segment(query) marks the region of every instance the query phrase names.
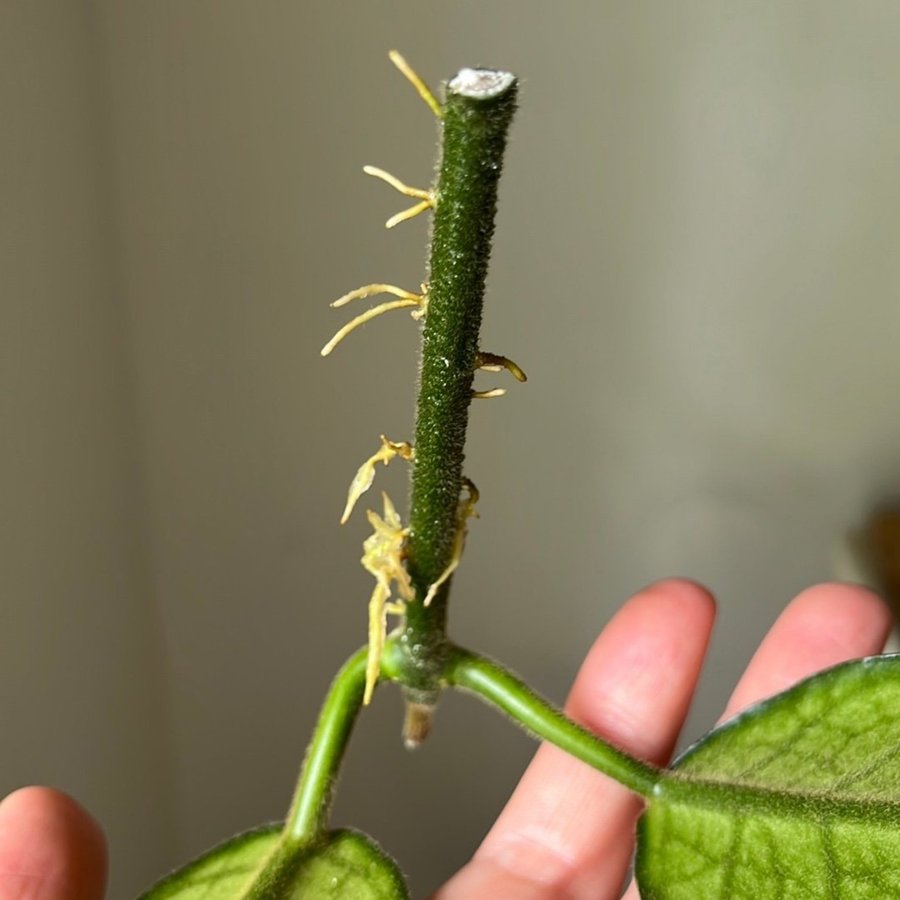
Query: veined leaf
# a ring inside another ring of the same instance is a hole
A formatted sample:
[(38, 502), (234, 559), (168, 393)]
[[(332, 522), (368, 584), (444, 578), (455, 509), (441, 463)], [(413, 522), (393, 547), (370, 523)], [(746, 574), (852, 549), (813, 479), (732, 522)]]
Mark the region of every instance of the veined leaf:
[(724, 724), (686, 751), (652, 797), (638, 827), (637, 877), (643, 900), (795, 900), (842, 900), (900, 898), (900, 656), (882, 656), (846, 663), (811, 678)]
[(358, 832), (342, 830), (329, 833), (324, 841), (309, 849), (292, 851), (280, 844), (281, 825), (274, 825), (253, 830), (232, 838), (165, 878), (139, 900), (298, 900), (336, 900), (341, 897), (359, 900), (407, 900), (408, 894), (403, 877), (396, 865), (373, 841)]

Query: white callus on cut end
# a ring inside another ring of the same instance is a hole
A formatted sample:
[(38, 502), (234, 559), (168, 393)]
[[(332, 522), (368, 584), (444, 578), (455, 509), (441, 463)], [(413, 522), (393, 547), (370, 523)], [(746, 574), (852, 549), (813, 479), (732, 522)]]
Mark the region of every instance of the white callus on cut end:
[(515, 76), (508, 72), (488, 69), (480, 69), (464, 68), (449, 82), (448, 89), (453, 93), (479, 100), (489, 99), (505, 92), (515, 82)]

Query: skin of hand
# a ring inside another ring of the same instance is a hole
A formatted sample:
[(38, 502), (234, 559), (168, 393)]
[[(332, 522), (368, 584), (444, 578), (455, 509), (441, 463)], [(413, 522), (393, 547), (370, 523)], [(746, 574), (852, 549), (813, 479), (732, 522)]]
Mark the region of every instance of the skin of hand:
[(105, 894), (106, 872), (106, 847), (102, 830), (90, 815), (73, 800), (61, 792), (42, 787), (26, 787), (12, 793), (0, 803), (0, 900), (101, 900)]
[[(469, 863), (436, 894), (434, 900), (609, 900), (619, 897), (633, 851), (634, 824), (641, 802), (621, 786), (550, 745), (542, 745), (497, 821)], [(568, 715), (636, 756), (666, 765), (689, 708), (713, 627), (715, 604), (707, 590), (687, 580), (668, 580), (647, 587), (622, 607), (596, 641), (581, 668), (566, 705)], [(94, 820), (68, 796), (48, 788), (32, 787), (18, 790), (0, 803), (0, 900), (103, 900), (106, 876), (106, 853), (102, 832)], [(762, 642), (728, 703), (723, 719), (819, 670), (852, 658), (881, 652), (891, 625), (891, 614), (879, 597), (860, 587), (827, 583), (804, 591), (787, 607)], [(625, 894), (626, 900), (639, 900), (633, 883)]]

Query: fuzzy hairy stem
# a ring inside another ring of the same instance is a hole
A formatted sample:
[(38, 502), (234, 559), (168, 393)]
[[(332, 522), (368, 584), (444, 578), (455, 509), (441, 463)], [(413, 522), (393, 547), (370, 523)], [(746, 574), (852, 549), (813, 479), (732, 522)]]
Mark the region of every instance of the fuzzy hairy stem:
[(511, 74), (491, 70), (463, 70), (449, 82), (442, 111), (442, 136), (430, 257), (415, 436), (415, 459), (411, 475), (410, 530), (406, 559), (418, 600), (408, 605), (403, 637), (409, 661), (405, 681), (413, 689), (436, 690), (446, 638), (448, 580), (427, 607), (421, 601), (451, 561), (457, 524), (468, 413), (477, 358), (484, 289), (495, 219), (497, 190), (509, 126), (515, 109), (517, 82)]
[(363, 647), (349, 659), (335, 677), (324, 702), (308, 749), (285, 825), (284, 840), (292, 843), (305, 844), (318, 840), (326, 827), (335, 781), (358, 714), (362, 705), (368, 649)]
[(475, 694), (483, 700), (502, 711), (521, 727), (540, 739), (548, 741), (610, 777), (641, 796), (649, 797), (664, 777), (663, 772), (632, 757), (570, 720), (563, 712), (541, 697), (514, 675), (493, 661), (461, 648), (452, 648), (444, 674), (447, 683)]

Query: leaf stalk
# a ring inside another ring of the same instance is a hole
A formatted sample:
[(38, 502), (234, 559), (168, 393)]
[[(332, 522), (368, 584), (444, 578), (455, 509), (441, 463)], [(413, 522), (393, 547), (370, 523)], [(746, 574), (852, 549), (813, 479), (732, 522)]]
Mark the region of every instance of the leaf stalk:
[(326, 829), (333, 791), (341, 763), (362, 703), (365, 685), (368, 648), (364, 647), (351, 656), (335, 677), (324, 702), (305, 758), (290, 809), (285, 824), (283, 840), (296, 844), (309, 844), (319, 839)]
[(470, 692), (503, 712), (533, 736), (551, 743), (603, 773), (643, 797), (649, 798), (665, 776), (662, 771), (631, 756), (570, 720), (562, 711), (540, 696), (517, 677), (497, 663), (485, 657), (457, 647), (452, 650), (444, 673), (447, 684)]

